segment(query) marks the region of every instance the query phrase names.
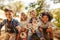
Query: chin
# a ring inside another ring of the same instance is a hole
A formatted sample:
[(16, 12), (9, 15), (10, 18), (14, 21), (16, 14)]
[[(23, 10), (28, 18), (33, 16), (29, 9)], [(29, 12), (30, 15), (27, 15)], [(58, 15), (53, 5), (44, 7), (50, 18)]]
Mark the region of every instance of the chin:
[(44, 21), (44, 23), (47, 23), (47, 21)]
[(10, 17), (8, 20), (11, 21)]

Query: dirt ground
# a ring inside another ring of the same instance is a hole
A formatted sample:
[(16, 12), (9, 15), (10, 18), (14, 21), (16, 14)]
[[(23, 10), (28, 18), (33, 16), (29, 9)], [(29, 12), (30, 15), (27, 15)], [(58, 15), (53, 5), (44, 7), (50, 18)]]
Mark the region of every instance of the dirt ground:
[[(5, 37), (3, 37), (5, 33), (3, 30), (0, 37), (0, 40), (5, 40), (3, 38)], [(54, 40), (60, 40), (58, 38), (54, 37)]]

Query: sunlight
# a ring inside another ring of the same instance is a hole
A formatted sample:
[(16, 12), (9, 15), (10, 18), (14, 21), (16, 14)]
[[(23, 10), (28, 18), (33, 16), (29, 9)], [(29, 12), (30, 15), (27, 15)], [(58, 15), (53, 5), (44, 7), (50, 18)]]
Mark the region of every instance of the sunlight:
[(29, 3), (37, 2), (37, 0), (19, 0), (21, 1), (27, 5), (31, 4)]
[[(2, 4), (6, 5), (10, 3), (11, 2), (12, 3), (18, 1), (20, 1), (23, 2), (27, 7), (30, 3), (37, 2), (37, 0), (8, 0), (10, 1), (6, 0), (2, 2), (5, 2)], [(60, 8), (60, 3), (54, 4), (53, 1), (49, 0), (44, 1), (51, 6), (50, 7), (49, 9), (51, 10), (52, 9)]]
[(49, 7), (50, 11), (52, 9), (60, 8), (60, 3), (58, 3), (54, 4), (53, 1), (49, 0), (46, 0), (46, 3), (50, 5), (50, 9)]

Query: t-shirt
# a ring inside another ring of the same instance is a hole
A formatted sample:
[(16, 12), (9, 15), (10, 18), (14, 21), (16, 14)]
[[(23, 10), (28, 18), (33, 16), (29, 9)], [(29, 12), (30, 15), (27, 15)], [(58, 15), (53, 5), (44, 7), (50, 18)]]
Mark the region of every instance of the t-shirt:
[(45, 28), (52, 27), (50, 28), (57, 27), (51, 22), (47, 22), (45, 25), (40, 19), (39, 24), (39, 26), (43, 28)]
[(4, 20), (2, 20), (4, 21), (0, 23), (0, 31), (3, 25), (4, 26), (5, 24), (5, 31), (9, 31), (10, 29), (11, 32), (15, 32), (16, 34), (17, 30), (16, 28), (19, 24), (19, 22), (17, 20), (13, 19), (11, 20), (13, 21), (9, 21), (6, 19)]
[(28, 20), (24, 21), (20, 21), (22, 29), (23, 28), (27, 28), (28, 24)]

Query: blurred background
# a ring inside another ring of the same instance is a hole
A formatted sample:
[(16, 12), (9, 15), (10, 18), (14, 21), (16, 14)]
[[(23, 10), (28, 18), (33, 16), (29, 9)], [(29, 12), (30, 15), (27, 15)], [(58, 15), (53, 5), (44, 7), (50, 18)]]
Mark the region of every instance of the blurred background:
[[(58, 39), (53, 38), (56, 40), (60, 39), (60, 0), (0, 0), (0, 22), (4, 19), (6, 18), (4, 14), (4, 11), (2, 11), (6, 8), (13, 10), (13, 11), (15, 14), (14, 15), (14, 19), (15, 17), (18, 21), (19, 19), (19, 15), (20, 17), (21, 12), (25, 12), (28, 16), (29, 15), (29, 11), (32, 9), (35, 9), (37, 12), (37, 16), (40, 16), (38, 15), (42, 13), (40, 12), (47, 11), (51, 12), (52, 16), (53, 14), (53, 18), (52, 22), (56, 25), (55, 29), (56, 28), (54, 31), (54, 36)], [(4, 27), (1, 29), (4, 30)]]

